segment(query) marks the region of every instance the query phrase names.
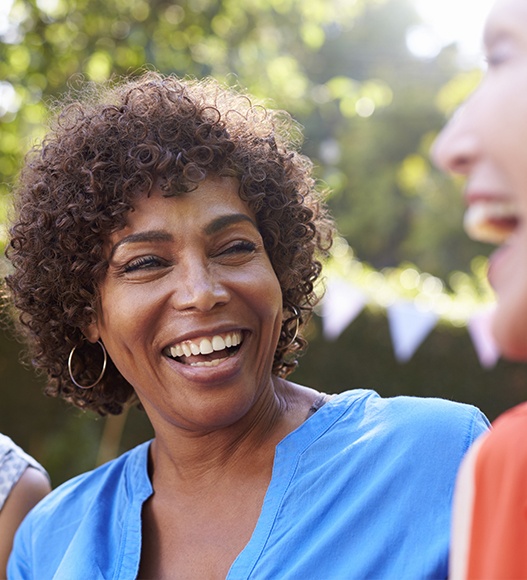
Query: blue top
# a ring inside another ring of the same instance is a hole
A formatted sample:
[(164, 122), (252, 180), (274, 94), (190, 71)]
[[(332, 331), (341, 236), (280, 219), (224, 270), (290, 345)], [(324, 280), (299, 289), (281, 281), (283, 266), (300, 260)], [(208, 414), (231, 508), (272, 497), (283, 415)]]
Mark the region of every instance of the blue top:
[[(489, 425), (485, 417), (474, 407), (442, 400), (407, 397), (384, 399), (371, 390), (353, 390), (332, 398), (329, 402), (277, 445), (272, 477), (258, 521), (250, 541), (231, 566), (227, 579), (360, 579), (373, 578), (446, 578), (452, 494), (458, 465), (469, 446)], [(149, 443), (144, 443), (113, 461), (67, 482), (45, 498), (28, 516), (18, 531), (8, 569), (8, 578), (62, 579), (66, 580), (133, 579), (138, 573), (141, 549), (141, 508), (153, 491), (147, 471)]]

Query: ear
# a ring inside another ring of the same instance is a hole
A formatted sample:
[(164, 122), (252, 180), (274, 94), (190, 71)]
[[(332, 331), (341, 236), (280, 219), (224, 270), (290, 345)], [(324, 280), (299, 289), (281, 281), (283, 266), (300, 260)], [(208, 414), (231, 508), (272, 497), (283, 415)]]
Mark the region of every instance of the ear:
[(93, 321), (86, 327), (82, 329), (82, 332), (88, 341), (92, 343), (96, 343), (100, 338), (100, 333), (97, 321)]

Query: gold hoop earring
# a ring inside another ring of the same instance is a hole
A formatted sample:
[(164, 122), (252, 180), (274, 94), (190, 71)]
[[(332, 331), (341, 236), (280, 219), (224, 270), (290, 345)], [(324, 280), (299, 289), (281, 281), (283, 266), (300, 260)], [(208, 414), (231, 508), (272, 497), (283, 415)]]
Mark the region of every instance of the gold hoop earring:
[(103, 354), (103, 362), (102, 369), (99, 376), (96, 381), (89, 385), (82, 385), (78, 383), (75, 379), (73, 375), (72, 368), (72, 363), (73, 355), (77, 347), (78, 346), (74, 346), (71, 351), (68, 358), (68, 368), (69, 376), (71, 380), (74, 385), (81, 389), (90, 389), (96, 386), (102, 379), (104, 375), (106, 369), (107, 361), (107, 352), (101, 340), (97, 340), (97, 342), (100, 346), (102, 350)]
[(287, 348), (291, 346), (295, 341), (297, 337), (299, 332), (300, 322), (300, 314), (298, 310), (295, 306), (291, 306), (290, 308), (293, 312), (296, 323), (295, 331), (293, 336), (291, 340), (287, 343), (284, 348)]

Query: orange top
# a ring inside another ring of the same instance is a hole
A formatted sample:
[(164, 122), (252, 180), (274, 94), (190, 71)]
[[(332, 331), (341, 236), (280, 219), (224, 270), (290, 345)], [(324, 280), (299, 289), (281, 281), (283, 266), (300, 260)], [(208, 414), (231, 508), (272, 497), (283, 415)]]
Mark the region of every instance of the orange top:
[(527, 403), (523, 403), (500, 416), (493, 425), (493, 431), (481, 437), (467, 456), (458, 478), (454, 511), (454, 524), (452, 540), (451, 579), (527, 579)]

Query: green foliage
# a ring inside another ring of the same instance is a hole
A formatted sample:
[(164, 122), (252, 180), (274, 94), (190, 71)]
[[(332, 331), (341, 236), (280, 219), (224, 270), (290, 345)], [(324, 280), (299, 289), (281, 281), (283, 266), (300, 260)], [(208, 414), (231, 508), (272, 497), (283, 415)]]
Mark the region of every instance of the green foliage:
[[(318, 178), (332, 190), (329, 202), (344, 240), (340, 248), (354, 248), (353, 265), (362, 268), (363, 281), (371, 292), (414, 285), (409, 294), (436, 287), (442, 295), (458, 294), (468, 288), (467, 308), (481, 297), (473, 281), (481, 278), (484, 259), (473, 261), (476, 254), (485, 254), (488, 248), (467, 240), (461, 228), (463, 210), (458, 185), (432, 168), (428, 153), (436, 132), (479, 79), (480, 71), (458, 71), (456, 47), (448, 47), (434, 60), (417, 59), (406, 47), (406, 30), (420, 22), (410, 0), (98, 0), (14, 0), (6, 23), (0, 22), (0, 247), (5, 243), (9, 196), (25, 152), (45, 134), (48, 110), (71, 87), (137, 73), (146, 67), (183, 76), (212, 75), (229, 84), (243, 87), (270, 106), (287, 109), (305, 128), (303, 151), (314, 160)], [(369, 310), (358, 321), (359, 336), (350, 330), (335, 344), (322, 340), (317, 320), (312, 326), (313, 344), (295, 378), (327, 390), (363, 386), (379, 388), (381, 392), (444, 395), (474, 402), (480, 401), (477, 383), (505, 382), (520, 383), (518, 367), (503, 365), (488, 375), (477, 366), (464, 332), (451, 323), (435, 331), (411, 363), (402, 369), (394, 362), (381, 314)], [(104, 422), (43, 398), (33, 386), (42, 384), (16, 363), (18, 348), (7, 337), (0, 336), (0, 372), (3, 382), (0, 426), (49, 466), (56, 483), (95, 464)], [(142, 414), (131, 412), (126, 425), (121, 449), (151, 434)], [(491, 416), (514, 401), (515, 394), (503, 394), (494, 407), (489, 393), (481, 405)], [(352, 266), (344, 260), (335, 268), (345, 269)]]
[(111, 77), (134, 74), (144, 67), (153, 67), (167, 73), (198, 76), (211, 74), (227, 83), (239, 85), (270, 104), (287, 110), (306, 127), (304, 151), (315, 160), (318, 176), (334, 191), (330, 203), (342, 232), (360, 257), (380, 268), (408, 259), (434, 274), (445, 277), (452, 268), (466, 268), (479, 246), (467, 243), (460, 229), (462, 208), (457, 190), (429, 166), (428, 149), (434, 132), (473, 85), (477, 73), (457, 75), (456, 52), (449, 49), (435, 60), (419, 60), (406, 47), (406, 31), (419, 22), (410, 0), (328, 0), (250, 0), (244, 1), (174, 0), (13, 0), (8, 25), (0, 38), (0, 212), (25, 151), (44, 134), (48, 104), (85, 80), (103, 81)]

